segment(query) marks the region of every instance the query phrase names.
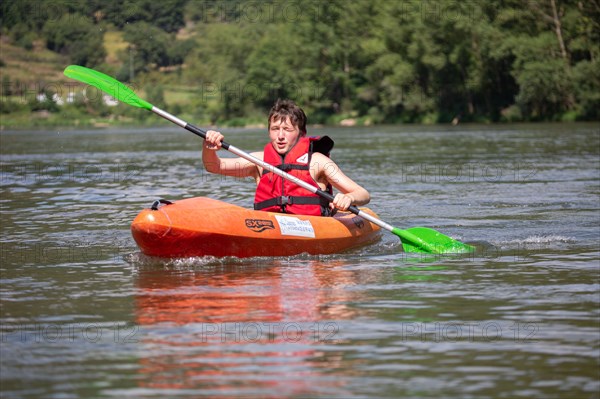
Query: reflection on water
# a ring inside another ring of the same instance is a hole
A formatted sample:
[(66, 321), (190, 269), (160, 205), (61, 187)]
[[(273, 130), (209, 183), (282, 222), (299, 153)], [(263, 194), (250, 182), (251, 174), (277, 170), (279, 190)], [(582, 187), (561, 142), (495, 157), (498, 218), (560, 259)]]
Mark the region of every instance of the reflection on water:
[(317, 377), (331, 372), (341, 365), (334, 357), (324, 357), (318, 346), (336, 343), (340, 320), (352, 320), (358, 313), (348, 304), (361, 301), (364, 293), (352, 291), (351, 287), (357, 284), (358, 274), (344, 268), (344, 262), (339, 260), (331, 262), (310, 261), (296, 267), (281, 265), (281, 261), (270, 262), (268, 267), (251, 264), (193, 269), (140, 268), (136, 277), (136, 321), (143, 332), (142, 351), (145, 355), (140, 359), (140, 373), (144, 374), (141, 387), (148, 389), (184, 390), (191, 389), (240, 395), (248, 395), (254, 392), (272, 392), (277, 395), (304, 395), (316, 392), (344, 393), (343, 380)]

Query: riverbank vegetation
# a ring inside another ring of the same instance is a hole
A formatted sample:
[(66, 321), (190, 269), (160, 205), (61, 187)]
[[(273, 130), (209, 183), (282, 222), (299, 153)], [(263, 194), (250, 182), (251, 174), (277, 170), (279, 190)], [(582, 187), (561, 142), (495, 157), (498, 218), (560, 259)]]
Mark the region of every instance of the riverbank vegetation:
[(461, 2), (450, 0), (395, 1), (381, 0), (279, 1), (127, 0), (120, 2), (75, 2), (67, 0), (24, 0), (2, 3), (0, 72), (2, 83), (1, 108), (2, 128), (69, 125), (86, 126), (157, 124), (160, 120), (143, 111), (113, 104), (100, 93), (64, 78), (63, 68), (71, 63), (91, 67), (130, 84), (143, 98), (195, 123), (235, 126), (264, 123), (266, 113), (276, 98), (293, 98), (306, 109), (311, 123), (338, 124), (495, 122), (514, 121), (567, 121), (600, 119), (600, 2), (596, 0), (504, 0)]

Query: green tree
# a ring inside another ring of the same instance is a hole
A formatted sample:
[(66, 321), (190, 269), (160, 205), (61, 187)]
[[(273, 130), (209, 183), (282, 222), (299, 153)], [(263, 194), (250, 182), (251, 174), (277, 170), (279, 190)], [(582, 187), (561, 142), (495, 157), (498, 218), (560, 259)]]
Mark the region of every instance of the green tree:
[(307, 69), (306, 63), (309, 62), (304, 45), (301, 40), (290, 31), (289, 25), (280, 24), (270, 26), (268, 30), (256, 44), (248, 56), (247, 65), (246, 91), (257, 105), (264, 108), (270, 107), (278, 98), (289, 98), (302, 103), (307, 100), (311, 93), (310, 82), (314, 81), (315, 76), (306, 73)]
[(200, 38), (196, 46), (186, 58), (185, 62), (187, 66), (183, 75), (185, 82), (197, 87), (197, 94), (194, 106), (197, 111), (209, 117), (213, 123), (247, 115), (255, 112), (254, 101), (259, 99), (262, 88), (258, 87), (256, 81), (249, 80), (246, 75), (248, 66), (249, 54), (260, 40), (264, 27), (250, 24), (229, 24), (215, 23), (202, 26), (199, 31)]
[(43, 32), (46, 38), (46, 44), (49, 49), (69, 56), (72, 63), (87, 66), (94, 66), (103, 62), (106, 52), (103, 46), (103, 36), (101, 31), (94, 23), (91, 18), (78, 14), (66, 14), (56, 21), (50, 20), (44, 25)]
[[(142, 71), (149, 71), (158, 67), (170, 65), (169, 54), (169, 49), (174, 39), (171, 35), (159, 28), (146, 22), (137, 22), (126, 26), (124, 30), (124, 38), (130, 45), (130, 49), (133, 53), (134, 66), (134, 70), (136, 74)], [(123, 60), (124, 64), (129, 64), (131, 55), (129, 53), (125, 55)]]
[[(114, 24), (120, 28), (125, 28), (129, 25), (141, 22), (145, 22), (151, 24), (155, 27), (167, 32), (172, 33), (177, 31), (185, 25), (184, 17), (183, 13), (188, 0), (164, 0), (160, 1), (150, 0), (126, 0), (122, 1), (104, 1), (98, 2), (97, 9), (103, 14), (103, 19)], [(192, 4), (196, 1), (191, 0)]]
[(39, 33), (46, 23), (57, 21), (69, 12), (68, 0), (19, 0), (17, 1), (4, 1), (0, 2), (0, 24), (3, 28), (12, 29), (18, 25), (22, 25), (23, 29), (35, 33)]
[(597, 38), (598, 32), (594, 33), (593, 11), (584, 7), (577, 1), (540, 0), (524, 3), (517, 1), (508, 1), (499, 12), (495, 23), (504, 34), (496, 52), (496, 57), (511, 61), (511, 73), (518, 85), (515, 97), (516, 103), (527, 118), (536, 120), (543, 119), (555, 119), (566, 113), (583, 108), (577, 103), (586, 98), (585, 114), (589, 115), (590, 100), (594, 104), (594, 95), (589, 92), (598, 91), (597, 78), (592, 74), (584, 78), (581, 72), (588, 69), (587, 65), (592, 65), (598, 46), (593, 44), (593, 38)]
[(162, 109), (166, 109), (166, 104), (164, 96), (164, 87), (160, 84), (150, 84), (146, 89), (146, 99), (152, 104)]

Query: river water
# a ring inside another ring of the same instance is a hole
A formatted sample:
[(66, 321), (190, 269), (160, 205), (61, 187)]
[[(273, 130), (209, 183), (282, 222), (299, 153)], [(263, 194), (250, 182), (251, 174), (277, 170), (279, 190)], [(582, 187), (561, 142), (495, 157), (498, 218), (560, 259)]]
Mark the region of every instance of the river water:
[[(433, 127), (404, 126), (313, 130), (313, 134), (328, 134), (337, 142), (332, 156), (346, 173), (372, 192), (370, 207), (386, 222), (402, 228), (426, 225), (478, 248), (475, 254), (456, 256), (409, 255), (402, 253), (397, 237), (386, 233), (379, 243), (338, 255), (245, 259), (151, 259), (140, 254), (128, 230), (132, 218), (155, 200), (207, 196), (250, 208), (253, 195), (252, 182), (205, 174), (200, 159), (201, 140), (178, 128), (77, 131), (1, 132), (1, 225), (1, 356), (0, 379), (3, 398), (187, 397), (478, 398), (599, 398), (600, 342), (600, 124)], [(225, 130), (227, 141), (250, 152), (261, 149), (267, 133), (256, 130)]]

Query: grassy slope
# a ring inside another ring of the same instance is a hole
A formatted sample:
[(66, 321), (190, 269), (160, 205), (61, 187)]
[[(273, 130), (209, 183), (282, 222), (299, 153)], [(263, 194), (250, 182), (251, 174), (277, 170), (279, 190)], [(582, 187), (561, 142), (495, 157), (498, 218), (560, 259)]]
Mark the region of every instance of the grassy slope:
[(0, 70), (1, 77), (8, 76), (13, 85), (17, 82), (29, 85), (27, 87), (32, 88), (37, 85), (61, 82), (65, 81), (62, 71), (66, 62), (66, 58), (43, 47), (42, 43), (36, 42), (33, 50), (29, 51), (11, 44), (5, 36), (0, 36), (0, 59), (4, 62), (4, 66)]
[[(27, 50), (12, 44), (10, 39), (5, 36), (0, 36), (0, 58), (5, 64), (0, 70), (1, 76), (8, 76), (12, 82), (17, 81), (28, 84), (32, 87), (41, 82), (64, 82), (69, 81), (62, 75), (63, 69), (69, 64), (68, 58), (46, 49), (42, 41), (35, 41), (33, 50)], [(127, 43), (123, 40), (121, 32), (113, 31), (107, 31), (104, 36), (104, 46), (107, 52), (106, 63), (111, 66), (119, 66), (120, 62), (118, 57), (120, 51), (125, 51), (127, 47)]]
[[(7, 77), (13, 96), (6, 97), (6, 87), (2, 88), (3, 99), (9, 98), (13, 101), (23, 103), (32, 98), (46, 87), (55, 92), (64, 89), (66, 95), (67, 90), (65, 84), (73, 85), (75, 82), (64, 77), (63, 70), (70, 62), (66, 57), (46, 49), (42, 40), (35, 42), (33, 50), (27, 50), (12, 44), (8, 36), (0, 36), (0, 59), (4, 63), (0, 70), (0, 79)], [(93, 115), (80, 115), (74, 120), (45, 112), (15, 112), (8, 114), (2, 114), (1, 128), (17, 128), (72, 125), (104, 126), (108, 124), (120, 124), (124, 119), (98, 121)], [(104, 46), (107, 52), (105, 63), (107, 67), (115, 70), (121, 67), (122, 52), (127, 51), (127, 44), (123, 39), (122, 32), (108, 30), (104, 36)], [(167, 82), (163, 83), (165, 100), (170, 106), (177, 105), (185, 106), (190, 103), (194, 95), (194, 89), (187, 86)], [(168, 81), (163, 74), (155, 72), (143, 80), (156, 81)], [(25, 96), (13, 94), (19, 87), (25, 89)], [(142, 89), (138, 93), (142, 98), (146, 95)], [(148, 121), (160, 124), (162, 120), (158, 119)]]
[(127, 50), (128, 44), (123, 38), (122, 32), (114, 31), (107, 31), (104, 36), (104, 46), (107, 52), (106, 63), (112, 65), (116, 65), (120, 64), (119, 57), (119, 53)]

